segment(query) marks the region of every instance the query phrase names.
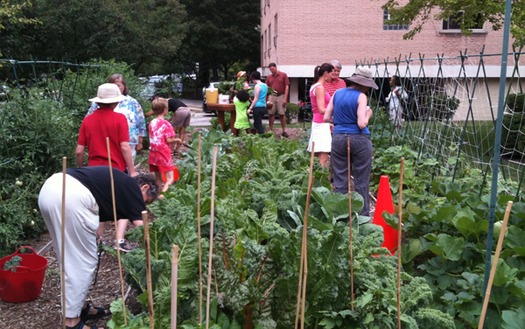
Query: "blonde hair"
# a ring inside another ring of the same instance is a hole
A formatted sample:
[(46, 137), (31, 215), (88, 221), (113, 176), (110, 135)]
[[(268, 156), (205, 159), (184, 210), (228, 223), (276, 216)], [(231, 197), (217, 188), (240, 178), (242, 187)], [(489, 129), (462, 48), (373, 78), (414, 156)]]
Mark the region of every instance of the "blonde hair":
[(164, 113), (164, 111), (168, 106), (168, 100), (164, 98), (160, 97), (156, 98), (152, 101), (152, 110), (156, 116)]

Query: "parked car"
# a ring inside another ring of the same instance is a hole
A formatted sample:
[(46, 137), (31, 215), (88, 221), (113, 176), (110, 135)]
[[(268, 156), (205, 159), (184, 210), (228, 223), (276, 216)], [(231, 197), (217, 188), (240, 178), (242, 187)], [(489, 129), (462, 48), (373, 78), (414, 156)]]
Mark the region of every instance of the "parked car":
[(299, 102), (300, 108), (298, 116), (298, 121), (301, 122), (311, 122), (313, 118), (312, 106), (309, 98), (307, 101), (302, 101), (302, 100)]

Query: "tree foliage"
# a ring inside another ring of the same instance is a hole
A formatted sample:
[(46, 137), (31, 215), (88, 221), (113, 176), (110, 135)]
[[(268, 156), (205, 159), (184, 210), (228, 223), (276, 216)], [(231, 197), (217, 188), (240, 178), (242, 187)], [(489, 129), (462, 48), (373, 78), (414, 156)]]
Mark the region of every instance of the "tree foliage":
[[(405, 39), (410, 39), (420, 32), (424, 24), (428, 21), (434, 19), (446, 19), (455, 15), (461, 10), (463, 13), (463, 19), (458, 22), (462, 31), (467, 34), (470, 33), (471, 29), (477, 22), (481, 21), (490, 23), (493, 30), (498, 30), (503, 27), (505, 8), (505, 0), (412, 0), (402, 6), (398, 0), (389, 0), (383, 5), (383, 9), (388, 10), (393, 23), (406, 24), (410, 24), (411, 28), (404, 36)], [(525, 40), (525, 3), (522, 1), (513, 1), (511, 21), (511, 31), (517, 45), (522, 45)]]

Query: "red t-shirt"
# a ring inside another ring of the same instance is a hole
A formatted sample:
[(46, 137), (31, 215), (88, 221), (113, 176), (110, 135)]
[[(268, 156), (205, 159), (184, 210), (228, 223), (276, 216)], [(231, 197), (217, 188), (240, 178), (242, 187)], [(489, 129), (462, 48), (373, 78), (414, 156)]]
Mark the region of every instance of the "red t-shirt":
[(81, 125), (78, 138), (78, 144), (87, 147), (88, 153), (88, 166), (109, 166), (106, 137), (109, 137), (109, 139), (112, 167), (124, 171), (126, 170), (126, 163), (120, 147), (121, 142), (129, 142), (129, 132), (127, 120), (123, 114), (115, 112), (110, 108), (102, 107), (84, 119)]
[(328, 92), (330, 96), (333, 96), (336, 90), (344, 88), (346, 88), (346, 84), (344, 80), (339, 78), (336, 80), (332, 80), (331, 82), (327, 82), (324, 84), (325, 90), (326, 91)]
[(290, 85), (289, 79), (286, 73), (279, 71), (278, 70), (276, 75), (270, 74), (266, 79), (266, 84), (279, 94), (284, 94), (285, 90), (285, 87)]

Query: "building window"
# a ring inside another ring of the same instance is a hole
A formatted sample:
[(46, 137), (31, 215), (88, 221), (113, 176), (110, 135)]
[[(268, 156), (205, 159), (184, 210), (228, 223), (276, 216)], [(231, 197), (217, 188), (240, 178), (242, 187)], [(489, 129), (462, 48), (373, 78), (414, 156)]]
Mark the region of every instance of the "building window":
[[(458, 11), (456, 14), (448, 18), (443, 20), (442, 29), (445, 30), (457, 30), (457, 31), (461, 30), (461, 26), (460, 26), (463, 21), (464, 13), (463, 11)], [(471, 25), (473, 26), (465, 26), (465, 28), (472, 30), (482, 30), (484, 22), (481, 15), (478, 15), (475, 20), (475, 22)]]
[(277, 43), (278, 29), (278, 16), (279, 15), (275, 14), (274, 19), (274, 37), (273, 41), (274, 43), (274, 47), (277, 47)]
[(388, 11), (389, 10), (384, 10), (383, 17), (383, 30), (408, 30), (408, 25), (396, 24), (391, 24), (390, 21), (390, 15)]
[(270, 54), (272, 45), (272, 29), (271, 22), (268, 26), (268, 55), (270, 58)]

